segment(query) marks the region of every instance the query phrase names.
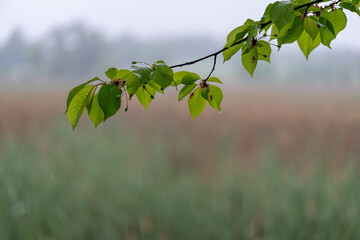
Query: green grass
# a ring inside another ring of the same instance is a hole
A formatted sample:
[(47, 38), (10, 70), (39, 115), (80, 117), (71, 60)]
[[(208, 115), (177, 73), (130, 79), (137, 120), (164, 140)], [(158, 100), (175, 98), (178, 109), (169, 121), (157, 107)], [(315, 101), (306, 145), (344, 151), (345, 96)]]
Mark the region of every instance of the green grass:
[[(43, 129), (22, 137), (9, 135), (0, 137), (0, 239), (9, 240), (57, 239), (61, 240), (104, 239), (290, 239), (352, 239), (360, 239), (360, 201), (359, 172), (353, 164), (347, 163), (345, 169), (337, 173), (322, 161), (301, 167), (297, 164), (284, 164), (276, 149), (265, 148), (256, 164), (249, 166), (238, 160), (237, 145), (229, 132), (216, 142), (218, 147), (209, 152), (203, 152), (191, 137), (180, 130), (171, 133), (163, 131), (143, 133), (148, 127), (115, 126), (112, 121), (105, 127), (95, 131), (85, 124), (73, 134), (66, 122), (49, 122)], [(208, 162), (200, 157), (209, 158)]]

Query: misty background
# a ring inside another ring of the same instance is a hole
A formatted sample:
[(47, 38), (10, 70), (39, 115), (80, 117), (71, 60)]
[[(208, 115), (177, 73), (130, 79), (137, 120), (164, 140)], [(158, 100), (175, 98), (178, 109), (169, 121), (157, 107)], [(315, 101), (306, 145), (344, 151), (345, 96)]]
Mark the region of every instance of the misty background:
[[(260, 62), (252, 79), (243, 67), (239, 53), (224, 65), (220, 56), (214, 75), (223, 81), (224, 98), (221, 104), (221, 114), (209, 106), (193, 122), (185, 99), (178, 103), (175, 88), (163, 95), (157, 94), (148, 111), (134, 98), (129, 103), (129, 111), (125, 112), (125, 98), (119, 112), (95, 129), (85, 110), (75, 133), (64, 114), (67, 96), (71, 88), (96, 76), (106, 79), (103, 73), (110, 67), (129, 68), (132, 61), (154, 62), (161, 59), (171, 66), (205, 56), (222, 48), (229, 32), (250, 18), (259, 20), (269, 1), (161, 0), (116, 1), (112, 0), (0, 0), (0, 240), (64, 239), (75, 240), (124, 239), (128, 240), (239, 239), (325, 239), (360, 240), (359, 222), (360, 216), (360, 45), (359, 16), (348, 12), (348, 25), (332, 43), (333, 51), (322, 46), (313, 51), (307, 62), (296, 43), (283, 46), (279, 53), (274, 47), (270, 63)], [(195, 65), (174, 70), (190, 70), (206, 78), (212, 67), (212, 58)]]

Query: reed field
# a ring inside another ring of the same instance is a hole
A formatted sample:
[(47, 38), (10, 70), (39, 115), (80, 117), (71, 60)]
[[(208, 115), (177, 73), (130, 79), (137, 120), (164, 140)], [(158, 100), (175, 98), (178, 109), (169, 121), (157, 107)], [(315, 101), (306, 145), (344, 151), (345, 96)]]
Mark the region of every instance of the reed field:
[(206, 111), (192, 122), (186, 102), (178, 103), (175, 95), (157, 96), (147, 112), (133, 99), (127, 113), (122, 111), (95, 130), (87, 117), (83, 116), (74, 134), (64, 114), (66, 97), (66, 91), (50, 90), (46, 93), (37, 91), (0, 92), (0, 240), (82, 240), (123, 239), (127, 240), (154, 239), (246, 239), (267, 240), (288, 239), (351, 240), (360, 239), (360, 89), (338, 89), (315, 91), (300, 89), (262, 89), (242, 88), (237, 90), (225, 89), (221, 114), (207, 107)]

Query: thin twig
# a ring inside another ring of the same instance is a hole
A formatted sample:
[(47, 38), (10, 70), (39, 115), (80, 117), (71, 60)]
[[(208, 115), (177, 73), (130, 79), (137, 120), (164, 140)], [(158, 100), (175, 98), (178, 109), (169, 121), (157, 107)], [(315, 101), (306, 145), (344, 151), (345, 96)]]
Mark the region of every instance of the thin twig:
[(216, 66), (217, 54), (216, 56), (215, 54), (214, 59), (213, 67), (210, 73), (206, 79), (205, 80), (205, 84), (206, 82), (210, 77), (214, 71)]
[(310, 6), (311, 5), (308, 5), (305, 10), (303, 15), (302, 15), (304, 19), (307, 15), (308, 11), (308, 10)]
[[(188, 62), (181, 64), (170, 66), (170, 68), (182, 67), (187, 65), (191, 65), (204, 60), (211, 57), (216, 56), (226, 50), (230, 48), (228, 47), (226, 47), (216, 52), (201, 58)], [(242, 39), (237, 42), (236, 42), (229, 47), (232, 47), (236, 45), (241, 44), (243, 42), (247, 40), (247, 36), (246, 38)]]
[(127, 89), (124, 88), (124, 90), (126, 98), (126, 105), (125, 112), (129, 111), (128, 110), (128, 98)]

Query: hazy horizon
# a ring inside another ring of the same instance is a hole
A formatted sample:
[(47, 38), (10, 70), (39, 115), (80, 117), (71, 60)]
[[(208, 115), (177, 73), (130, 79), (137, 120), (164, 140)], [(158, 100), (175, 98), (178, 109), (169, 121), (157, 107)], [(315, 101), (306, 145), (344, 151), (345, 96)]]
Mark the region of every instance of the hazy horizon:
[[(248, 18), (259, 19), (263, 13), (267, 4), (274, 1), (257, 0), (249, 2), (236, 2), (225, 0), (220, 3), (214, 0), (203, 0), (193, 1), (189, 0), (175, 1), (156, 0), (150, 1), (141, 0), (134, 2), (120, 2), (109, 0), (100, 1), (88, 0), (78, 0), (74, 1), (66, 0), (61, 1), (47, 0), (28, 1), (24, 0), (0, 0), (0, 7), (0, 43), (6, 41), (14, 30), (19, 29), (23, 31), (27, 39), (36, 40), (44, 37), (51, 29), (77, 22), (83, 24), (92, 29), (100, 31), (105, 36), (110, 39), (121, 36), (132, 36), (140, 40), (169, 38), (205, 36), (225, 41), (227, 34), (234, 28), (240, 25)], [(332, 44), (334, 49), (348, 49), (360, 51), (360, 33), (358, 29), (359, 18), (356, 14), (348, 13), (348, 22), (347, 27)]]

